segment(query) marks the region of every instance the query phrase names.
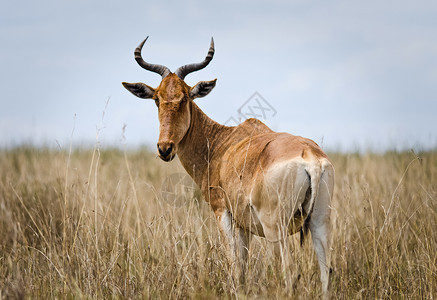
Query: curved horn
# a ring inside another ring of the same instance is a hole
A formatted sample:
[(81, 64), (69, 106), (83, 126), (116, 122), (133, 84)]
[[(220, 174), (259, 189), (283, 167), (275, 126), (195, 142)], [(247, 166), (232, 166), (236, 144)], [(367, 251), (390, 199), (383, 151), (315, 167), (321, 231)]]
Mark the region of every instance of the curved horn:
[(159, 74), (163, 77), (162, 78), (166, 77), (171, 71), (166, 67), (162, 65), (155, 64), (151, 64), (144, 61), (141, 55), (141, 51), (144, 45), (148, 38), (148, 35), (146, 38), (134, 51), (135, 59), (140, 66), (145, 69)]
[(204, 61), (200, 63), (197, 63), (189, 64), (179, 67), (175, 72), (175, 73), (180, 79), (184, 80), (184, 79), (186, 75), (192, 72), (197, 71), (206, 67), (212, 59), (214, 54), (215, 49), (214, 48), (214, 41), (212, 37), (209, 50), (207, 55)]

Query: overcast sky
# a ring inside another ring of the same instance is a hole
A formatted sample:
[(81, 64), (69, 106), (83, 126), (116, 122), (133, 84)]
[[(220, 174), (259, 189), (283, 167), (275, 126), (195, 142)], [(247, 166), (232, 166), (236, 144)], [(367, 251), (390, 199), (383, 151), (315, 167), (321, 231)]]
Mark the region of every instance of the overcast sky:
[(135, 63), (133, 50), (146, 36), (150, 36), (143, 50), (143, 57), (149, 62), (167, 65), (173, 72), (178, 66), (203, 60), (208, 50), (210, 38), (214, 37), (216, 49), (215, 57), (207, 68), (187, 76), (185, 81), (191, 86), (202, 80), (218, 79), (216, 87), (207, 97), (195, 100), (205, 113), (218, 122), (230, 124), (241, 118), (237, 112), (251, 107), (255, 112), (257, 100), (268, 104), (271, 109), (260, 119), (275, 130), (284, 131), (311, 138), (328, 150), (349, 150), (421, 149), (437, 147), (437, 2), (431, 1), (153, 1), (44, 1), (2, 1), (0, 13), (0, 82), (1, 86), (0, 129), (0, 146), (8, 147), (25, 142), (67, 147), (71, 141), (76, 145), (92, 145), (98, 139), (103, 146), (121, 146), (156, 145), (158, 134), (157, 111), (153, 101), (136, 98), (121, 86), (121, 81), (136, 82), (141, 81), (155, 87), (160, 83), (160, 76), (142, 69)]

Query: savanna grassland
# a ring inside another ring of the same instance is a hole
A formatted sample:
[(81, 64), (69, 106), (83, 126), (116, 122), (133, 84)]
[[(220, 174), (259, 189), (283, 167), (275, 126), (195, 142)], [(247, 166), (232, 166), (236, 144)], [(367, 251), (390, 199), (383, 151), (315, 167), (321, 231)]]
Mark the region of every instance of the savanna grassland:
[[(235, 268), (229, 260), (213, 214), (196, 189), (183, 188), (174, 192), (175, 201), (161, 190), (168, 177), (183, 170), (178, 162), (164, 163), (147, 150), (125, 151), (106, 149), (75, 150), (71, 151), (21, 147), (0, 152), (0, 299), (14, 298), (43, 299), (106, 299), (110, 298), (155, 299), (181, 298), (308, 299), (320, 297), (319, 267), (309, 238), (301, 248), (298, 234), (289, 238), (290, 254), (284, 259), (285, 269), (275, 260), (270, 246), (263, 238), (254, 238), (251, 243), (246, 285), (235, 279)], [(331, 153), (330, 157), (336, 169), (335, 192), (332, 204), (332, 268), (330, 295), (332, 299), (389, 299), (396, 298), (433, 299), (437, 297), (437, 151), (420, 153), (350, 154)]]

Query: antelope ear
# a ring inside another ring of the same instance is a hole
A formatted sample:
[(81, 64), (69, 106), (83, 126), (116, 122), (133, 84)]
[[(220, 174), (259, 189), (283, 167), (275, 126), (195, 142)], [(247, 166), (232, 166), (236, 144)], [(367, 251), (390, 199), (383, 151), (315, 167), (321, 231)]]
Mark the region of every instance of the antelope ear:
[(190, 93), (190, 97), (194, 98), (198, 98), (203, 97), (209, 94), (214, 87), (215, 87), (217, 78), (211, 81), (202, 81), (198, 82), (195, 86), (191, 88)]
[(147, 99), (152, 98), (155, 92), (155, 89), (143, 83), (132, 83), (122, 82), (122, 85), (129, 91), (136, 96), (140, 98)]

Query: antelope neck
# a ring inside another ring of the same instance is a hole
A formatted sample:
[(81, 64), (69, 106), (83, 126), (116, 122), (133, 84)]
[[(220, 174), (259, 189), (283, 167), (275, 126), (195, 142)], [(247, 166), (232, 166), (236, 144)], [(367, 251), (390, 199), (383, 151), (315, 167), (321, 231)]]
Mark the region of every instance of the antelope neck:
[(212, 157), (215, 156), (217, 148), (219, 147), (229, 134), (233, 128), (222, 125), (209, 118), (194, 102), (191, 102), (191, 119), (190, 126), (185, 136), (179, 144), (178, 155), (181, 162), (184, 168), (202, 190), (202, 181), (205, 174), (207, 174)]

